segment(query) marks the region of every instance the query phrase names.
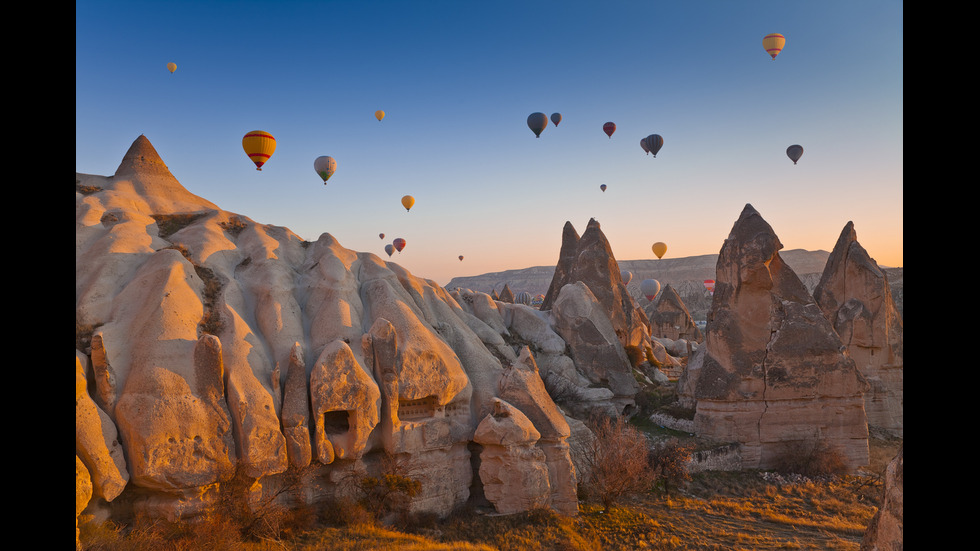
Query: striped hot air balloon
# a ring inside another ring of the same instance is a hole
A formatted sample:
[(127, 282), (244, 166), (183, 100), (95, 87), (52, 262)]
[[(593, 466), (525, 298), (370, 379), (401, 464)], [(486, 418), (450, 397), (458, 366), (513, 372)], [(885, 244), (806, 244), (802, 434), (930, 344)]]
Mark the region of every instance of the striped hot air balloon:
[(658, 134), (652, 134), (644, 138), (645, 149), (656, 158), (656, 155), (662, 147), (664, 142), (663, 138)]
[(407, 243), (405, 239), (401, 238), (397, 238), (393, 240), (392, 244), (396, 250), (400, 253), (405, 247)]
[(263, 166), (269, 159), (276, 149), (276, 139), (269, 133), (264, 131), (256, 130), (245, 134), (242, 141), (242, 145), (245, 152), (255, 165), (257, 170), (261, 171)]
[(520, 291), (515, 297), (515, 303), (520, 303), (526, 305), (530, 305), (532, 298), (530, 294), (525, 291)]
[(763, 44), (766, 51), (771, 57), (773, 61), (783, 48), (785, 44), (785, 38), (782, 34), (776, 33), (772, 33), (765, 36), (763, 40)]

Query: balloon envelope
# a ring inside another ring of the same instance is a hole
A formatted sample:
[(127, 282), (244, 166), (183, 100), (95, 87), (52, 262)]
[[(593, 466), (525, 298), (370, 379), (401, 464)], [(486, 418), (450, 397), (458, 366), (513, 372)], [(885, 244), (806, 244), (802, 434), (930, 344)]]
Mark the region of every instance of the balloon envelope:
[(711, 279), (706, 279), (708, 280), (704, 280), (704, 286), (707, 291), (711, 294), (713, 294), (715, 283), (715, 281)]
[(662, 242), (657, 242), (652, 245), (652, 250), (659, 260), (663, 257), (666, 252), (667, 248), (666, 244)]
[(622, 271), (621, 273), (621, 277), (623, 281), (624, 285), (628, 285), (631, 280), (633, 276), (632, 272), (628, 271)]
[(526, 305), (530, 305), (532, 297), (528, 292), (524, 291), (518, 293), (515, 297), (515, 303), (520, 303)]
[(395, 249), (393, 245), (388, 243), (385, 247), (385, 252), (389, 255), (387, 256), (391, 257)]
[(785, 38), (782, 34), (776, 33), (772, 33), (765, 36), (763, 40), (763, 45), (767, 53), (771, 56), (772, 60), (775, 60), (776, 56), (781, 52), (785, 44)]
[(803, 150), (802, 146), (798, 145), (792, 145), (787, 148), (786, 153), (789, 158), (796, 164), (803, 154)]
[(664, 141), (662, 137), (658, 134), (651, 134), (644, 139), (645, 149), (655, 157), (663, 145)]
[(376, 117), (379, 122), (385, 117), (385, 113), (383, 110), (379, 110), (374, 113)]
[(647, 138), (644, 138), (640, 140), (640, 142), (641, 148), (647, 153), (645, 154), (649, 154), (649, 150), (647, 146), (646, 139)]
[(600, 188), (603, 192), (606, 190), (607, 186), (606, 184), (602, 184), (601, 183)]
[(380, 233), (379, 236), (380, 239), (384, 239), (385, 235), (384, 233)]
[(606, 122), (603, 126), (603, 130), (610, 139), (612, 135), (616, 130), (616, 124), (612, 122)]
[(169, 72), (173, 73), (175, 72), (177, 67), (175, 63), (171, 62), (167, 64), (167, 68), (169, 71)]
[(535, 134), (538, 139), (546, 127), (548, 122), (547, 116), (544, 113), (536, 112), (528, 116), (527, 121), (527, 125)]
[(265, 131), (255, 130), (245, 134), (242, 141), (243, 149), (256, 166), (256, 170), (260, 170), (264, 163), (269, 159), (276, 149), (276, 140), (272, 135)]
[(406, 211), (410, 211), (410, 210), (415, 203), (415, 198), (409, 195), (405, 195), (401, 200), (401, 204), (406, 208)]
[(459, 255), (458, 259), (461, 261), (465, 258), (464, 257), (463, 255)]
[(660, 289), (660, 282), (654, 279), (646, 279), (641, 284), (641, 292), (649, 301), (653, 301), (659, 293)]
[(553, 124), (557, 127), (560, 122), (561, 122), (562, 118), (561, 114), (559, 113), (553, 113), (551, 116), (551, 120)]
[(314, 168), (317, 174), (323, 179), (323, 183), (326, 184), (327, 180), (334, 174), (337, 164), (336, 160), (329, 156), (320, 156), (315, 159), (314, 164)]
[(407, 243), (405, 239), (401, 238), (397, 238), (393, 240), (392, 244), (397, 251), (400, 252), (404, 249)]

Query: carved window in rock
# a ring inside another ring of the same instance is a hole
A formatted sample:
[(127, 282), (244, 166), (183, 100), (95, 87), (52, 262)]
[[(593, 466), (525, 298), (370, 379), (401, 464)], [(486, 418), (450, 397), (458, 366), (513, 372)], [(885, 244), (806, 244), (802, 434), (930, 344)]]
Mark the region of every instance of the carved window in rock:
[(328, 411), (323, 413), (323, 426), (325, 434), (346, 434), (350, 429), (350, 412), (343, 410), (336, 410), (334, 411)]
[(398, 399), (398, 418), (405, 421), (422, 420), (444, 415), (444, 407), (439, 404), (436, 396), (429, 396), (421, 399), (413, 400)]

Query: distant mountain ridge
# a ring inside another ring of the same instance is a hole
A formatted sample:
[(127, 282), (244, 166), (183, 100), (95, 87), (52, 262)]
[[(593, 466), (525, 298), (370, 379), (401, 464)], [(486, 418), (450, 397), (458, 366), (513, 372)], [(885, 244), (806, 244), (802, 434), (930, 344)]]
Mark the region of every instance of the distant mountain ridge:
[[(622, 270), (632, 272), (633, 278), (627, 287), (638, 294), (640, 282), (646, 279), (657, 279), (663, 285), (670, 284), (676, 288), (681, 288), (686, 284), (692, 282), (701, 285), (705, 279), (714, 279), (718, 254), (708, 254), (696, 256), (677, 258), (617, 261)], [(555, 266), (538, 266), (477, 275), (453, 278), (445, 287), (451, 290), (459, 287), (488, 293), (492, 290), (499, 292), (506, 283), (515, 292), (526, 291), (533, 295), (546, 293), (554, 273)], [(816, 274), (817, 280), (823, 271), (830, 253), (822, 250), (812, 251), (800, 249), (780, 251), (780, 256), (801, 278), (806, 274)]]

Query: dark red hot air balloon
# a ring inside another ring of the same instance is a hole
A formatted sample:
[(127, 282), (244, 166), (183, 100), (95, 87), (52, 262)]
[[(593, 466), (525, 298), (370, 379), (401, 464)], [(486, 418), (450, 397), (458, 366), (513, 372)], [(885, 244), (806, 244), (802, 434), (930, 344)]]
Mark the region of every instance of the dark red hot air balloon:
[(603, 130), (610, 139), (612, 135), (616, 130), (616, 124), (612, 122), (606, 122), (603, 126)]
[(401, 238), (395, 238), (392, 243), (395, 249), (400, 253), (405, 247), (407, 243), (405, 239)]

